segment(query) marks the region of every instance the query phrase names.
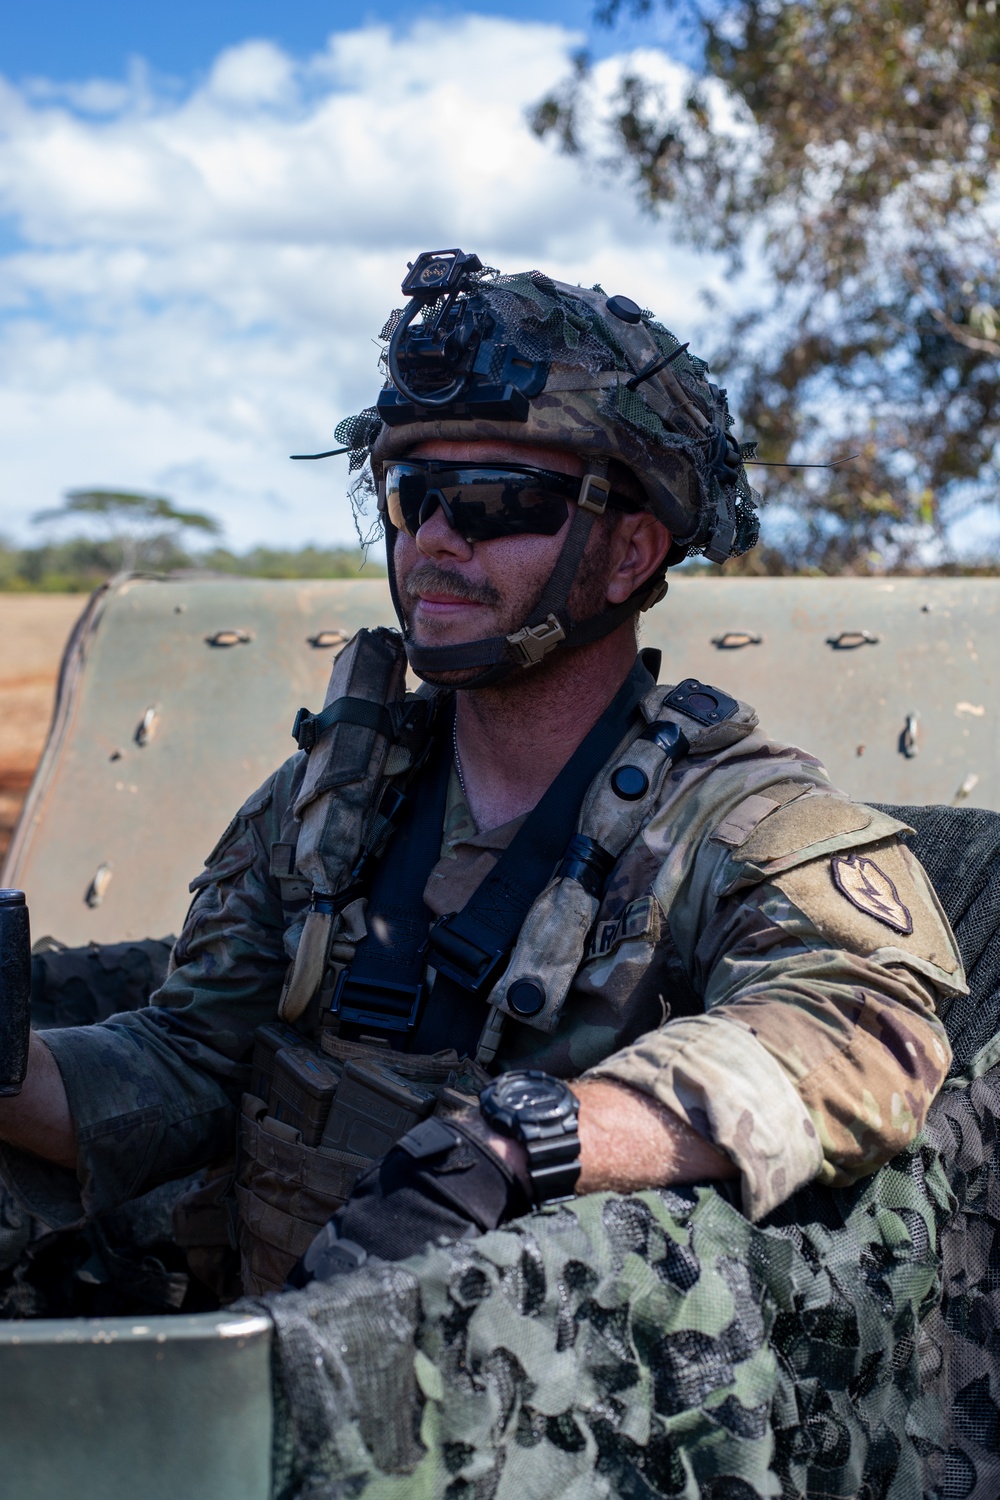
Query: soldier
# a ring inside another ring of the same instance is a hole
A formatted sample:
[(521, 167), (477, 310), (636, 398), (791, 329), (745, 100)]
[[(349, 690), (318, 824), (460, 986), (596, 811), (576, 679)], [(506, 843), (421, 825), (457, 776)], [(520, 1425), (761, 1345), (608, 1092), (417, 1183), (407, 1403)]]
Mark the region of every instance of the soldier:
[[(402, 632), (361, 632), (338, 657), (324, 711), (298, 716), (299, 751), (243, 806), (208, 858), (165, 983), (147, 1009), (35, 1039), (21, 1097), (0, 1101), (3, 1177), (25, 1205), (51, 1224), (70, 1224), (229, 1155), (239, 1114), (238, 1231), (246, 1290), (280, 1289), (298, 1257), (297, 1283), (359, 1263), (367, 1253), (399, 1259), (437, 1236), (472, 1234), (569, 1194), (713, 1181), (757, 1221), (810, 1181), (842, 1186), (870, 1173), (914, 1140), (950, 1063), (936, 1002), (966, 990), (960, 959), (934, 892), (899, 837), (903, 825), (838, 793), (815, 757), (767, 738), (748, 705), (694, 680), (658, 687), (654, 654), (637, 654), (637, 617), (664, 596), (666, 567), (698, 552), (717, 564), (755, 544), (757, 517), (724, 394), (674, 336), (627, 298), (559, 283), (537, 272), (502, 277), (456, 250), (419, 256), (402, 285), (411, 300), (384, 328), (386, 381), (375, 407), (337, 429), (356, 469), (366, 463), (385, 529), (390, 584)], [(407, 662), (425, 686), (405, 693)], [(205, 1191), (225, 1198), (222, 1170)]]

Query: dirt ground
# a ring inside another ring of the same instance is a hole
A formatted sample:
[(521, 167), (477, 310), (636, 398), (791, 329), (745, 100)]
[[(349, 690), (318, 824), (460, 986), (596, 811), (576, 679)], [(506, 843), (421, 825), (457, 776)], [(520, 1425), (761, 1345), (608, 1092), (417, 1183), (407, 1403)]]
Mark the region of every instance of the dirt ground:
[(66, 640), (87, 599), (81, 595), (37, 595), (0, 593), (0, 857), (2, 861), (46, 738), (54, 702), (59, 665)]

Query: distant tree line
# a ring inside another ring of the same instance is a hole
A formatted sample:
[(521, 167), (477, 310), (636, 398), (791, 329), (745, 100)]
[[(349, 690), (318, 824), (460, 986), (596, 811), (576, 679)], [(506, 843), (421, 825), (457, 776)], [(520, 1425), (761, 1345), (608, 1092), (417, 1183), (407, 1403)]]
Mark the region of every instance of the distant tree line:
[(70, 491), (61, 507), (38, 513), (32, 520), (48, 530), (63, 531), (85, 528), (88, 533), (47, 540), (35, 546), (17, 547), (0, 539), (0, 592), (89, 592), (114, 574), (125, 571), (164, 573), (186, 570), (270, 578), (341, 578), (382, 576), (384, 569), (376, 556), (367, 561), (361, 548), (323, 548), (312, 544), (286, 549), (258, 546), (241, 553), (217, 544), (198, 547), (196, 541), (217, 537), (221, 530), (217, 520), (200, 512), (180, 510), (166, 497), (135, 492), (100, 490)]

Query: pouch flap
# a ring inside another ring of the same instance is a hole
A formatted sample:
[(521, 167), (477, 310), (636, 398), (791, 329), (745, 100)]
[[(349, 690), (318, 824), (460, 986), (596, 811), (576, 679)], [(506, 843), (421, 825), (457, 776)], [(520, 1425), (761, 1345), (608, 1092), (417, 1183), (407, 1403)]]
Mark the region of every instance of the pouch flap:
[(733, 850), (719, 872), (716, 885), (717, 893), (723, 895), (770, 878), (778, 873), (844, 849), (871, 844), (912, 831), (906, 824), (872, 808), (835, 794), (810, 792), (769, 813), (759, 821), (745, 840)]
[[(358, 632), (336, 657), (323, 708), (342, 698), (361, 699), (386, 708), (401, 701), (404, 694), (406, 662), (402, 639), (398, 632), (381, 627)], [(360, 781), (368, 774), (377, 741), (381, 740), (386, 749), (386, 736), (381, 727), (366, 727), (363, 723), (342, 721), (333, 724), (323, 732), (309, 756), (301, 790), (295, 804), (295, 815), (300, 818), (304, 810), (321, 794), (333, 788)]]
[(189, 891), (193, 894), (212, 884), (235, 878), (253, 864), (256, 854), (256, 848), (253, 840), (241, 841), (234, 844), (228, 851), (209, 865), (189, 883)]

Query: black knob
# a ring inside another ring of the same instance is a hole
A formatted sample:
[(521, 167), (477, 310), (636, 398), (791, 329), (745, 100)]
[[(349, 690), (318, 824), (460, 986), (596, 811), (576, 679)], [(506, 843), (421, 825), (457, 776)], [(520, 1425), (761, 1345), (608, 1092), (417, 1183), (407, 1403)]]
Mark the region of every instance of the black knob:
[(528, 1017), (536, 1015), (545, 1004), (545, 992), (538, 983), (524, 979), (510, 987), (507, 994), (508, 1005), (516, 1014)]
[(606, 305), (608, 312), (618, 319), (630, 324), (638, 324), (642, 318), (642, 311), (637, 304), (630, 299), (619, 294), (608, 298)]
[(616, 795), (624, 800), (638, 800), (644, 795), (648, 788), (649, 784), (648, 778), (639, 767), (631, 765), (624, 765), (616, 769), (611, 778), (611, 786)]

